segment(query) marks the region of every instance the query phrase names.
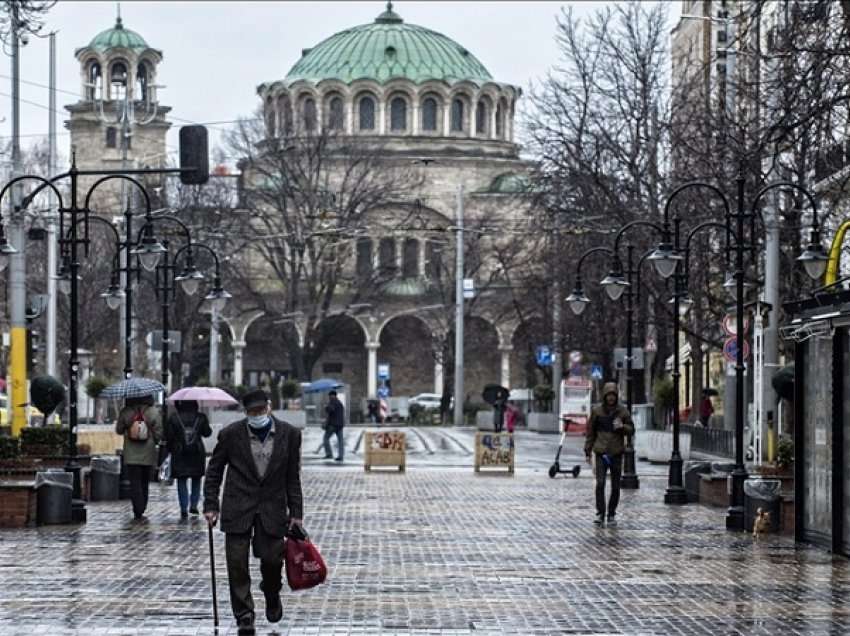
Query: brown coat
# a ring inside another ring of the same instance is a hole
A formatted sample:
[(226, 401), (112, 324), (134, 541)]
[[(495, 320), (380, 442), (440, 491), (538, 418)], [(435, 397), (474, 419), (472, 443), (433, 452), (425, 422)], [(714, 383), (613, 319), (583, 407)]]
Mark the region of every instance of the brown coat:
[[(275, 427), (274, 444), (270, 461), (263, 477), (259, 476), (251, 448), (247, 419), (242, 419), (220, 430), (217, 443), (207, 467), (204, 485), (204, 512), (220, 510), (221, 530), (227, 533), (245, 533), (253, 526), (255, 516), (259, 515), (264, 531), (273, 537), (284, 537), (290, 518), (303, 519), (303, 499), (300, 476), (301, 450), (301, 430), (273, 417)], [(228, 469), (221, 503), (219, 507), (219, 493), (225, 468)]]
[[(617, 388), (615, 383), (606, 383), (603, 388), (603, 403), (592, 409), (586, 432), (585, 452), (586, 456), (591, 453), (606, 454), (613, 456), (622, 454), (625, 449), (625, 436), (634, 434), (634, 426), (630, 413), (620, 402), (609, 408), (605, 402), (606, 396), (612, 393), (617, 396)], [(617, 428), (614, 423), (618, 419), (623, 425)]]

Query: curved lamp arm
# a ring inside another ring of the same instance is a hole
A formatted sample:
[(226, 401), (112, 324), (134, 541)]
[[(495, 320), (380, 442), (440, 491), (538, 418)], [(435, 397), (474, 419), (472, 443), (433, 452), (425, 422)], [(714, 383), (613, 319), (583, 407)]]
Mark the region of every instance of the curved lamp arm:
[(617, 233), (615, 237), (613, 250), (617, 259), (619, 256), (619, 247), (622, 236), (631, 228), (644, 226), (645, 227), (651, 227), (663, 236), (665, 235), (665, 231), (663, 227), (654, 222), (645, 220), (637, 220), (628, 223), (621, 228)]
[[(0, 192), (0, 204), (2, 203), (2, 199), (6, 192), (15, 184), (27, 180), (35, 180), (41, 182), (41, 185), (23, 199), (19, 207), (22, 210), (26, 208), (40, 191), (47, 187), (53, 191), (59, 202), (59, 207), (64, 208), (63, 199), (57, 188), (53, 185), (52, 181), (65, 177), (68, 173), (57, 176), (50, 180), (34, 175), (26, 175), (17, 177), (9, 181)], [(0, 222), (2, 222), (2, 205), (0, 205)]]
[(144, 186), (135, 178), (125, 175), (109, 175), (99, 179), (88, 189), (83, 208), (89, 209), (90, 200), (95, 190), (102, 184), (110, 180), (117, 179), (128, 181), (136, 186), (142, 194), (145, 201), (146, 209), (146, 216), (150, 219), (151, 208), (151, 204), (149, 196)]
[(668, 198), (665, 204), (663, 217), (664, 227), (669, 229), (669, 214), (671, 205), (674, 199), (681, 193), (686, 190), (699, 187), (708, 189), (718, 195), (723, 203), (726, 218), (730, 218), (731, 212), (729, 203), (723, 192), (717, 187), (709, 183), (701, 181), (691, 181), (677, 187)]

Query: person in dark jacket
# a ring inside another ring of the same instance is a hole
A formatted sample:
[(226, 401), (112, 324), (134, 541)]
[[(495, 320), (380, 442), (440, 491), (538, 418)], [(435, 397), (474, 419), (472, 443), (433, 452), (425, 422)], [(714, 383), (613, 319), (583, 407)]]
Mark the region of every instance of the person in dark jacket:
[[(176, 480), (178, 497), (182, 519), (187, 519), (188, 513), (199, 514), (198, 508), (201, 492), (201, 482), (206, 466), (206, 450), (202, 438), (211, 436), (212, 432), (207, 416), (200, 412), (197, 401), (175, 401), (176, 412), (171, 413), (166, 423), (166, 432), (168, 447), (171, 453), (171, 475)], [(191, 480), (191, 499), (188, 488), (187, 480)]]
[(595, 454), (596, 489), (595, 493), (597, 514), (594, 523), (601, 526), (605, 523), (606, 506), (605, 497), (605, 484), (607, 471), (611, 472), (611, 494), (607, 505), (608, 527), (616, 526), (616, 512), (620, 496), (620, 481), (622, 473), (622, 459), (625, 448), (625, 436), (634, 434), (634, 426), (629, 412), (618, 400), (618, 389), (616, 383), (610, 382), (603, 386), (602, 404), (592, 409), (586, 432), (585, 453), (588, 463), (591, 463), (591, 453)]
[(345, 422), (344, 407), (341, 401), (338, 399), (336, 391), (329, 391), (329, 400), (325, 410), (327, 416), (323, 442), (325, 453), (325, 459), (333, 459), (330, 437), (335, 434), (337, 438), (338, 446), (338, 455), (334, 461), (343, 462), (344, 446), (343, 430)]
[[(142, 521), (148, 502), (151, 472), (157, 465), (158, 456), (157, 445), (163, 437), (163, 428), (159, 410), (154, 405), (153, 395), (127, 399), (118, 416), (115, 429), (117, 434), (123, 435), (123, 459), (130, 484), (130, 492), (133, 512), (135, 521)], [(145, 425), (137, 429), (134, 425), (134, 420)], [(135, 430), (141, 430), (142, 437), (135, 435)]]
[[(284, 550), (284, 536), (296, 527), (302, 535), (303, 499), (300, 476), (301, 454), (301, 431), (271, 415), (269, 397), (263, 390), (255, 389), (245, 394), (242, 399), (247, 417), (222, 428), (207, 468), (204, 487), (204, 515), (210, 525), (215, 525), (221, 511), (221, 530), (226, 533), (225, 548), (231, 603), (240, 634), (254, 634), (254, 605), (252, 596), (249, 563), (249, 549), (260, 559), (261, 587), (266, 601), (266, 616), (270, 623), (281, 621), (283, 611), (280, 596)], [(223, 497), (219, 507), (219, 492), (226, 467), (227, 471)]]

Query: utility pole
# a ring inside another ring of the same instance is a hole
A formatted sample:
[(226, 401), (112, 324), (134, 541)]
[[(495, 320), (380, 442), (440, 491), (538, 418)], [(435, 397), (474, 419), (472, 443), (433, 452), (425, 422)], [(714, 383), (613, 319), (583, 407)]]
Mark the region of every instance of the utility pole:
[(554, 281), (553, 288), (554, 292), (552, 316), (553, 320), (552, 365), (552, 388), (553, 392), (552, 407), (555, 424), (560, 431), (560, 403), (562, 378), (561, 341), (561, 306), (562, 300), (561, 296), (560, 275), (557, 263), (561, 252), (560, 231), (556, 225), (554, 237), (554, 256), (553, 263)]
[(219, 358), (218, 354), (219, 334), (219, 321), (218, 310), (215, 303), (211, 303), (211, 321), (209, 351), (209, 380), (210, 386), (217, 386), (219, 381)]
[(455, 341), (454, 416), (454, 426), (463, 426), (464, 391), (464, 291), (463, 287), (464, 271), (464, 252), (463, 219), (464, 215), (463, 204), (464, 187), (460, 183), (457, 194), (456, 228), (456, 294)]
[[(53, 209), (53, 205), (58, 205), (58, 201), (54, 201), (48, 214), (47, 219), (47, 292), (48, 302), (46, 312), (46, 374), (55, 378), (57, 374), (57, 283), (56, 277), (57, 267), (57, 212)], [(56, 104), (56, 63), (55, 32), (50, 32), (49, 37), (49, 154), (49, 167), (48, 171), (51, 178), (55, 176), (57, 172)], [(51, 191), (51, 198), (56, 199)]]
[[(9, 373), (11, 382), (10, 401), (12, 434), (17, 437), (26, 423), (26, 413), (24, 404), (28, 402), (27, 387), (26, 345), (27, 341), (26, 310), (26, 260), (25, 256), (26, 242), (24, 223), (24, 214), (20, 211), (21, 197), (20, 183), (12, 187), (11, 198), (12, 207), (9, 217), (9, 241), (17, 251), (10, 255), (9, 273), (10, 351)], [(22, 175), (20, 140), (20, 119), (19, 6), (17, 2), (10, 2), (12, 99), (12, 145), (11, 154), (13, 178)]]

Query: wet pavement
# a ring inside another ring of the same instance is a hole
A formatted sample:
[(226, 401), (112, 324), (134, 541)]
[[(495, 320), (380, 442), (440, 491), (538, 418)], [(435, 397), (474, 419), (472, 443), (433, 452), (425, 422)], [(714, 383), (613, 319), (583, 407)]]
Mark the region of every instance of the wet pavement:
[[(689, 634), (850, 634), (850, 575), (848, 561), (774, 535), (755, 541), (748, 535), (724, 531), (724, 510), (702, 506), (670, 507), (662, 503), (666, 469), (640, 462), (641, 489), (623, 493), (618, 528), (593, 527), (592, 478), (586, 469), (579, 478), (546, 476), (558, 438), (523, 432), (518, 439), (518, 467), (515, 476), (472, 473), (471, 429), (420, 429), (421, 452), (411, 452), (407, 472), (364, 472), (357, 448), (358, 429), (349, 430), (345, 465), (326, 464), (316, 452), (322, 431), (307, 430), (304, 447), (305, 523), (329, 565), (329, 582), (313, 590), (283, 594), (284, 619), (274, 627), (265, 622), (256, 563), (253, 570), (258, 634)], [(198, 517), (180, 523), (174, 487), (152, 484), (148, 523), (132, 523), (128, 501), (89, 503), (87, 525), (0, 531), (0, 634), (213, 634), (206, 527)], [(221, 532), (215, 532), (221, 634), (236, 634), (229, 607)], [(567, 461), (580, 459), (580, 440), (572, 439)]]

